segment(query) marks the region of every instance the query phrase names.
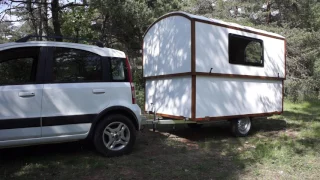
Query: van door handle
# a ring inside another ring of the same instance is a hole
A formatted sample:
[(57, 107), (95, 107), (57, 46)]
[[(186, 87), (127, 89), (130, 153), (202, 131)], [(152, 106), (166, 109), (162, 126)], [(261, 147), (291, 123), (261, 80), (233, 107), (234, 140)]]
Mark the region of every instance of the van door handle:
[(19, 96), (22, 97), (31, 97), (35, 96), (35, 93), (33, 92), (19, 92)]
[(104, 94), (105, 93), (105, 89), (93, 89), (92, 93), (93, 91), (93, 94)]

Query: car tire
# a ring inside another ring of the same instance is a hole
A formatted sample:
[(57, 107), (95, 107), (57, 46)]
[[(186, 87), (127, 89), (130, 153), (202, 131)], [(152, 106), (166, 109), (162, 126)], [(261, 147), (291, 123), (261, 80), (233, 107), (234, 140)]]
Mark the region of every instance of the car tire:
[(115, 114), (106, 117), (99, 123), (95, 131), (93, 141), (96, 148), (98, 152), (99, 152), (104, 156), (108, 157), (119, 156), (130, 153), (132, 151), (136, 138), (136, 131), (132, 122), (129, 118), (123, 115), (119, 114)]
[(250, 131), (251, 127), (251, 119), (248, 117), (244, 117), (246, 118), (242, 118), (231, 120), (231, 130), (234, 136), (239, 137), (244, 137), (248, 135)]

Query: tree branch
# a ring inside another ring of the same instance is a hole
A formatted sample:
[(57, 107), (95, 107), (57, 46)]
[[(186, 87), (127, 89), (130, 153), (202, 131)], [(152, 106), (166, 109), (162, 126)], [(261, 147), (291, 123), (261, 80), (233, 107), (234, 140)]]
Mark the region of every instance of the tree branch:
[(29, 2), (26, 0), (27, 1), (19, 0), (10, 0), (11, 2), (16, 3), (22, 3), (27, 4), (25, 3), (38, 4), (50, 4), (47, 2)]
[(10, 20), (0, 21), (5, 23), (7, 22), (10, 23), (14, 22), (18, 22), (30, 20), (28, 18), (27, 19), (13, 20), (12, 21)]
[(10, 8), (5, 9), (1, 12), (0, 13), (1, 14), (2, 14), (12, 10), (15, 10), (23, 7), (12, 7)]
[(59, 10), (62, 10), (68, 7), (84, 6), (88, 6), (89, 5), (85, 3), (83, 4), (76, 4), (72, 2), (67, 4), (66, 4), (62, 6), (60, 6)]

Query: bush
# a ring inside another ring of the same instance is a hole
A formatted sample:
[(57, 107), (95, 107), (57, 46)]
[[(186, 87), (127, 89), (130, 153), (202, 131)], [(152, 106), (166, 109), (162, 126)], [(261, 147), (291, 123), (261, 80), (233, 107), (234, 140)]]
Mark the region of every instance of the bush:
[(285, 94), (286, 98), (293, 102), (298, 102), (314, 100), (320, 100), (320, 93), (317, 89), (316, 84), (313, 80), (302, 80), (298, 79), (292, 80), (293, 79), (289, 79), (285, 81)]
[(142, 110), (143, 112), (144, 110), (144, 89), (142, 90), (136, 90), (136, 101), (139, 106)]

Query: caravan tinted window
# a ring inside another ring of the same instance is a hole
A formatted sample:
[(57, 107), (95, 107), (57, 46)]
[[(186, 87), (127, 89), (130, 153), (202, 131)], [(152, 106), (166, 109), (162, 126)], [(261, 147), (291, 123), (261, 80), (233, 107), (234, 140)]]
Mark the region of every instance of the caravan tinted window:
[(229, 34), (229, 63), (234, 64), (244, 65), (253, 66), (258, 66), (263, 67), (264, 65), (263, 41), (259, 39), (251, 38), (243, 36), (241, 36), (233, 34)]

